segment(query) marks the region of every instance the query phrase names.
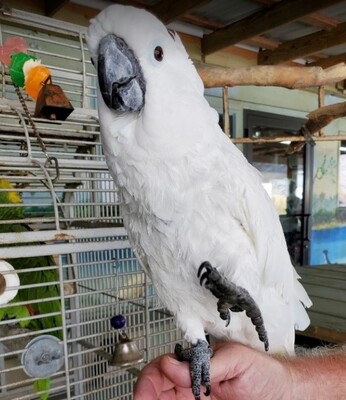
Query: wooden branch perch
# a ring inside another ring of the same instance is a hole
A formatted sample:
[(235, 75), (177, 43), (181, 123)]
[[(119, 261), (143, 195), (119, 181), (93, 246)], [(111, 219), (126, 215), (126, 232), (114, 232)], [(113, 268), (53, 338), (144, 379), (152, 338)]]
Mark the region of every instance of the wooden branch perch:
[[(279, 136), (257, 137), (243, 137), (229, 138), (235, 144), (239, 144), (268, 143), (272, 143), (289, 142), (287, 141), (296, 142), (301, 142), (304, 146), (306, 142), (305, 136), (291, 135), (284, 136)], [(323, 136), (317, 136), (313, 138), (317, 142), (341, 141), (346, 141), (346, 135), (327, 135)]]
[(307, 115), (308, 119), (307, 123), (305, 125), (312, 135), (313, 134), (319, 131), (319, 130), (327, 125), (335, 119), (340, 118), (346, 116), (346, 102), (338, 103), (321, 107), (311, 112)]
[[(308, 119), (306, 123), (302, 126), (298, 133), (308, 139), (312, 144), (317, 138), (322, 136), (318, 135), (322, 128), (323, 128), (330, 123), (335, 119), (340, 118), (346, 116), (346, 102), (341, 102), (343, 103), (339, 103), (320, 107), (307, 115)], [(300, 150), (304, 145), (304, 143), (300, 143), (296, 141), (292, 141), (287, 151), (288, 154), (291, 154)]]
[(277, 65), (273, 66), (269, 65), (264, 66), (260, 65), (247, 67), (237, 68), (209, 67), (199, 64), (195, 65), (203, 81), (205, 87), (209, 88), (229, 86), (242, 86), (247, 85), (252, 86), (278, 86), (292, 89), (326, 85), (335, 83), (346, 79), (346, 67), (345, 63), (340, 63), (325, 69), (321, 67), (313, 66), (314, 67)]
[[(346, 102), (334, 104), (321, 107), (311, 112), (307, 115), (308, 119), (307, 121), (296, 135), (292, 135), (271, 137), (232, 138), (233, 143), (272, 143), (286, 141), (292, 141), (287, 151), (289, 154), (298, 151), (303, 146), (304, 146), (307, 140), (303, 133), (303, 128), (309, 131), (310, 136), (316, 133), (335, 119), (346, 116)], [(313, 136), (313, 141), (337, 141), (346, 140), (346, 135), (327, 135), (325, 136)]]

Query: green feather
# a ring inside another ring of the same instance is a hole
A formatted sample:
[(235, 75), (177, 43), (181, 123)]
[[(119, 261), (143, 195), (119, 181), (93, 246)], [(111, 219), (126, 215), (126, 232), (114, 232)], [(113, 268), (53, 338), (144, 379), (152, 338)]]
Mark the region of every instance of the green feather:
[[(59, 274), (56, 268), (49, 270), (42, 270), (42, 268), (56, 265), (52, 256), (41, 256), (39, 257), (24, 257), (7, 260), (18, 272), (21, 287), (13, 300), (5, 307), (0, 307), (0, 320), (11, 319), (9, 320), (27, 318), (25, 321), (17, 321), (21, 327), (37, 331), (44, 329), (57, 329), (49, 333), (62, 340), (63, 339), (62, 330), (62, 321), (60, 295), (60, 291), (57, 282), (59, 282)], [(24, 218), (24, 207), (20, 204), (22, 201), (18, 192), (8, 190), (13, 188), (9, 182), (4, 179), (0, 179), (0, 217), (0, 221), (22, 219)], [(51, 383), (50, 377), (43, 379), (39, 379), (34, 382), (34, 391), (39, 394), (40, 400), (47, 400), (49, 396), (49, 391)], [(0, 224), (0, 233), (20, 233), (32, 231), (30, 227), (24, 224), (18, 223)], [(21, 286), (38, 284), (43, 283), (41, 287), (26, 288)], [(58, 315), (50, 316), (39, 316), (51, 313), (55, 313)], [(15, 305), (16, 302), (25, 302), (27, 305)], [(32, 243), (24, 244), (20, 243), (21, 246), (28, 245), (34, 245), (40, 243)], [(46, 300), (36, 303), (32, 303), (33, 300), (39, 300), (45, 299)], [(33, 271), (26, 272), (25, 269), (37, 269)], [(1, 191), (2, 187), (8, 191)], [(18, 206), (9, 206), (17, 203)], [(34, 318), (29, 317), (34, 313)], [(52, 300), (49, 298), (57, 298)]]
[(36, 393), (39, 393), (40, 399), (41, 400), (47, 400), (49, 396), (49, 391), (51, 384), (51, 379), (49, 378), (46, 378), (42, 379), (37, 379), (34, 383), (34, 389)]

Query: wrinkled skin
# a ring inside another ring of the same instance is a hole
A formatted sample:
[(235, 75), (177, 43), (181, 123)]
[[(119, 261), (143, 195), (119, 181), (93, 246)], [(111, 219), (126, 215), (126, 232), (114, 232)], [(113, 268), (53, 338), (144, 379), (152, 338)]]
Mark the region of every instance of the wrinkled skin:
[[(291, 375), (289, 369), (273, 357), (238, 344), (230, 342), (214, 346), (214, 355), (211, 359), (211, 394), (209, 398), (201, 394), (201, 399), (222, 400), (285, 400), (291, 399)], [(156, 359), (142, 370), (134, 391), (134, 400), (194, 400), (191, 388), (190, 373), (188, 363), (178, 362), (173, 355), (165, 355)]]

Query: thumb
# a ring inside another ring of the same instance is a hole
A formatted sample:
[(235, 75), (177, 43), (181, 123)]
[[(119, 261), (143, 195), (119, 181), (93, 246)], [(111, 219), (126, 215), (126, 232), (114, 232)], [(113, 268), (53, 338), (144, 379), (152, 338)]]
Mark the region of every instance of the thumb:
[(190, 371), (188, 362), (181, 362), (174, 358), (170, 355), (166, 355), (161, 358), (160, 362), (160, 366), (163, 372), (172, 383), (177, 386), (184, 388), (191, 388), (191, 382)]

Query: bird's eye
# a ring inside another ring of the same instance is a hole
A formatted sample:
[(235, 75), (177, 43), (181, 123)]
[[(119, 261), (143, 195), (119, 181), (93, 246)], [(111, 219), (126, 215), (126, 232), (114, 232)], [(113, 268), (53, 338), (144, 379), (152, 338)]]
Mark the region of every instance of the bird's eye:
[(163, 54), (164, 56), (163, 50), (161, 46), (157, 46), (154, 51), (154, 56), (157, 61), (161, 62), (163, 59)]

